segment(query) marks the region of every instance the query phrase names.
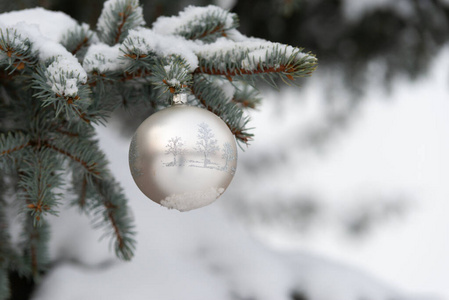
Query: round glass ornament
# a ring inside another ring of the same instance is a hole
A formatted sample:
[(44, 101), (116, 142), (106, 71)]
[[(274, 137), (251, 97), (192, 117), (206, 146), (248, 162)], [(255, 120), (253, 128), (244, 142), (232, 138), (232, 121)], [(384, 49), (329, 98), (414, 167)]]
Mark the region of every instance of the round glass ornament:
[(170, 107), (153, 114), (140, 125), (132, 139), (129, 152), (129, 164), (133, 179), (141, 191), (153, 201), (163, 206), (181, 211), (186, 211), (202, 207), (215, 201), (226, 189), (232, 180), (236, 170), (237, 162), (237, 149), (235, 139), (228, 127), (218, 116), (204, 109), (186, 105), (186, 94), (174, 95), (174, 104)]

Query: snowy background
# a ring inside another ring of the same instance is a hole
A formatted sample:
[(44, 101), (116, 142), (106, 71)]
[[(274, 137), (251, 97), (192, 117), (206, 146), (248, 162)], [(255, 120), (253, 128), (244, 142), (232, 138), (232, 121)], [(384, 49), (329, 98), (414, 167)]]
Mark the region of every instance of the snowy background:
[[(336, 300), (449, 299), (449, 201), (449, 185), (445, 182), (449, 176), (449, 48), (444, 46), (433, 61), (427, 75), (413, 82), (405, 78), (396, 78), (389, 93), (375, 81), (365, 86), (365, 94), (358, 99), (365, 104), (357, 107), (349, 121), (341, 123), (328, 121), (330, 114), (347, 109), (346, 103), (354, 96), (348, 93), (338, 71), (322, 66), (299, 88), (284, 88), (281, 92), (263, 91), (263, 103), (259, 110), (251, 113), (256, 139), (246, 151), (239, 153), (239, 164), (235, 178), (224, 195), (212, 205), (186, 213), (168, 210), (147, 199), (134, 184), (128, 168), (128, 150), (131, 134), (124, 134), (120, 118), (114, 117), (107, 127), (97, 127), (101, 147), (107, 154), (112, 171), (125, 190), (136, 222), (138, 246), (135, 258), (127, 263), (118, 261), (108, 246), (107, 238), (98, 242), (102, 232), (93, 230), (87, 218), (79, 214), (76, 208), (61, 210), (60, 218), (52, 218), (51, 253), (53, 264), (33, 295), (32, 299), (147, 299), (170, 300), (236, 299), (279, 300), (305, 297), (310, 300)], [(392, 3), (387, 1), (347, 1), (345, 13), (352, 19), (361, 18), (367, 12)], [(375, 77), (381, 65), (372, 64), (368, 76)], [(393, 8), (405, 13), (401, 5), (404, 1), (397, 1)], [(232, 6), (234, 1), (223, 1), (224, 5)]]

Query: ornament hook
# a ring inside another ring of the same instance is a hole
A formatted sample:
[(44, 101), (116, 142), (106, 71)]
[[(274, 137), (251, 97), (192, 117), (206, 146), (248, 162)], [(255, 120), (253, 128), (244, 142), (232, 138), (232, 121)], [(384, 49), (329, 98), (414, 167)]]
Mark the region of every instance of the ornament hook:
[(172, 104), (175, 105), (187, 104), (187, 94), (185, 93), (181, 93), (177, 94), (174, 94), (173, 97)]

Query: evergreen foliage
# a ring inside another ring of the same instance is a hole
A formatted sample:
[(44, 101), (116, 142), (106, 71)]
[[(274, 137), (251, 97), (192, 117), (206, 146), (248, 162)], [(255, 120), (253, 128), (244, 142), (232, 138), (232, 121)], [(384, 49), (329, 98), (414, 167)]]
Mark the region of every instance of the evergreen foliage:
[[(298, 77), (309, 76), (318, 62), (312, 54), (303, 53), (301, 49), (244, 36), (237, 31), (238, 20), (236, 15), (214, 6), (202, 7), (189, 7), (177, 16), (159, 19), (151, 29), (145, 27), (141, 8), (137, 0), (109, 0), (105, 3), (94, 33), (86, 24), (72, 26), (56, 42), (25, 26), (0, 26), (0, 65), (3, 69), (0, 75), (0, 280), (0, 300), (8, 295), (7, 271), (13, 269), (26, 276), (37, 277), (49, 264), (47, 249), (49, 235), (48, 216), (58, 214), (58, 205), (68, 201), (77, 206), (92, 219), (94, 227), (101, 227), (107, 236), (111, 236), (116, 255), (123, 260), (131, 260), (135, 246), (133, 223), (124, 193), (107, 168), (107, 161), (96, 140), (93, 124), (105, 123), (109, 115), (118, 107), (160, 109), (169, 105), (172, 94), (189, 93), (189, 104), (204, 107), (222, 118), (240, 143), (247, 144), (253, 137), (247, 126), (250, 121), (243, 110), (256, 107), (260, 100), (254, 86), (259, 78), (274, 84), (277, 77), (289, 84)], [(21, 241), (17, 248), (11, 245), (5, 211), (12, 201), (19, 205), (23, 221)], [(72, 179), (70, 183), (64, 181), (64, 173), (69, 173)], [(51, 13), (36, 9), (36, 13)]]

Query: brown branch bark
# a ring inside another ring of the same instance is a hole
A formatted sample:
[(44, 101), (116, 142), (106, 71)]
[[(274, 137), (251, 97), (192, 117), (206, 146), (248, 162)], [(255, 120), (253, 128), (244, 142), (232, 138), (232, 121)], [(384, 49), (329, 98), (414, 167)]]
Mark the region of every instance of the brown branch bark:
[(89, 40), (86, 36), (77, 46), (71, 53), (74, 55), (79, 51), (82, 47), (87, 45)]
[(77, 137), (80, 135), (77, 133), (73, 133), (69, 131), (64, 130), (60, 128), (57, 128), (56, 131), (64, 135), (72, 137)]
[(84, 176), (82, 184), (80, 197), (79, 202), (80, 207), (83, 208), (84, 208), (86, 201), (87, 184), (87, 180), (85, 176)]
[(119, 43), (121, 34), (122, 34), (123, 27), (127, 20), (129, 16), (128, 10), (129, 12), (131, 9), (132, 8), (128, 5), (125, 10), (124, 12), (119, 13), (119, 17), (120, 15), (122, 17), (122, 21), (119, 25), (117, 30), (117, 34), (115, 40), (115, 44)]
[(115, 235), (117, 239), (119, 249), (123, 249), (125, 245), (123, 237), (121, 232), (118, 226), (114, 215), (114, 211), (113, 210), (117, 208), (117, 206), (111, 203), (105, 196), (102, 192), (100, 187), (101, 183), (98, 179), (94, 179), (94, 183), (96, 187), (98, 192), (101, 196), (103, 199), (103, 204), (105, 207), (107, 211), (107, 216), (114, 230)]
[(242, 106), (245, 108), (250, 108), (255, 109), (255, 104), (252, 102), (245, 99), (232, 98), (231, 101), (232, 102)]
[(13, 147), (15, 148), (5, 150), (0, 153), (0, 157), (1, 156), (12, 153), (13, 152), (18, 151), (30, 145), (30, 142), (28, 142), (19, 146)]
[(197, 39), (201, 39), (207, 36), (208, 35), (214, 34), (220, 31), (222, 32), (222, 36), (226, 36), (226, 34), (224, 30), (223, 29), (224, 25), (222, 24), (221, 24), (217, 26), (217, 27), (210, 31), (206, 32), (205, 32), (199, 36), (194, 38), (190, 38), (193, 40)]
[(149, 70), (145, 70), (139, 69), (137, 72), (133, 73), (126, 72), (125, 71), (124, 76), (121, 80), (122, 82), (138, 78), (142, 78), (148, 76), (149, 76), (153, 73)]
[(122, 249), (124, 248), (124, 243), (122, 235), (118, 227), (114, 216), (112, 210), (108, 208), (108, 217), (114, 229), (115, 235), (117, 239), (119, 248)]
[(80, 100), (80, 98), (78, 95), (74, 97), (66, 97), (63, 93), (63, 95), (56, 93), (56, 96), (65, 100), (70, 107), (80, 118), (80, 119), (89, 124), (90, 124), (90, 120), (86, 117), (86, 113), (83, 113), (81, 112), (74, 106), (73, 105), (74, 102)]
[[(212, 75), (219, 75), (226, 76), (229, 80), (232, 76), (251, 75), (258, 74), (279, 73), (293, 73), (295, 70), (291, 66), (285, 65), (281, 65), (278, 67), (263, 68), (259, 65), (256, 69), (252, 70), (242, 69), (244, 68), (233, 70), (234, 71), (228, 70), (223, 71), (214, 68), (198, 67), (195, 69), (194, 74), (198, 74), (200, 73)], [(287, 78), (293, 81), (293, 75), (287, 74)]]

